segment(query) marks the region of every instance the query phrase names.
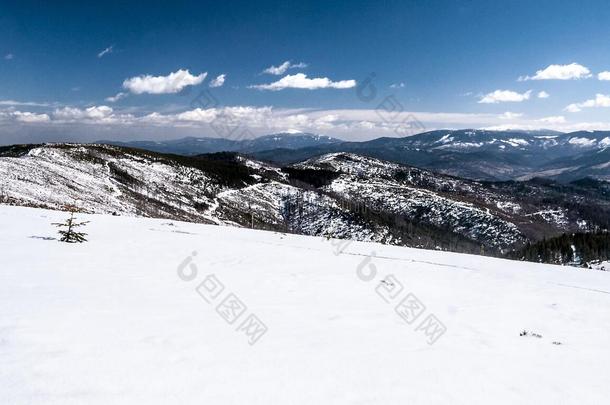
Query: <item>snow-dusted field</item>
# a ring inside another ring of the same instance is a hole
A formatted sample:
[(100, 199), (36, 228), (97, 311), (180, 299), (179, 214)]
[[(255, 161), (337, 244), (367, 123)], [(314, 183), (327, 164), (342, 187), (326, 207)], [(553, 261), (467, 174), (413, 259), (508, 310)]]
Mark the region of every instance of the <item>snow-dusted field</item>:
[(355, 242), (348, 245), (327, 239), (160, 220), (95, 215), (85, 216), (89, 241), (79, 246), (56, 242), (56, 229), (49, 224), (67, 218), (65, 213), (0, 205), (0, 404), (497, 404), (607, 404), (610, 398), (610, 273)]

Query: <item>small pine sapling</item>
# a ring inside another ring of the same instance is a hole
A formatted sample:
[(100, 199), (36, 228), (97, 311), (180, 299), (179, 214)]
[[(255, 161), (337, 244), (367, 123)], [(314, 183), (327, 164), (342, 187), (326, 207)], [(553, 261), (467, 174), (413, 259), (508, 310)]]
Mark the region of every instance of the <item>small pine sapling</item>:
[(74, 213), (78, 210), (73, 206), (67, 207), (70, 212), (70, 218), (63, 223), (51, 223), (59, 228), (65, 228), (58, 231), (61, 236), (60, 241), (68, 243), (80, 243), (85, 242), (88, 240), (84, 237), (88, 234), (82, 232), (78, 232), (74, 229), (85, 225), (90, 221), (80, 222), (75, 221)]

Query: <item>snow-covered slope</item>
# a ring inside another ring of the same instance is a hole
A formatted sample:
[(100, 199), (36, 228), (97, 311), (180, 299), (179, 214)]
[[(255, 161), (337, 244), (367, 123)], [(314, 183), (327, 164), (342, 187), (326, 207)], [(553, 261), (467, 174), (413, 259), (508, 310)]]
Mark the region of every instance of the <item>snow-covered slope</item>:
[(535, 183), (483, 183), (451, 177), (416, 168), (349, 153), (328, 154), (288, 167), (280, 168), (236, 154), (221, 154), (193, 157), (176, 156), (106, 145), (54, 144), (0, 147), (0, 202), (44, 208), (62, 209), (69, 203), (84, 212), (161, 218), (288, 231), (296, 233), (465, 252), (499, 253), (517, 249), (527, 241), (533, 241), (563, 233), (607, 228), (610, 206), (609, 191), (595, 184), (561, 186)]
[[(387, 226), (379, 225), (354, 217), (347, 207), (341, 207), (332, 199), (312, 191), (305, 191), (287, 184), (287, 174), (277, 168), (239, 156), (228, 169), (237, 170), (236, 179), (226, 177), (230, 175), (223, 165), (208, 172), (214, 166), (198, 165), (205, 160), (198, 158), (186, 158), (175, 160), (169, 156), (106, 145), (59, 144), (27, 147), (12, 156), (0, 157), (0, 203), (5, 199), (14, 204), (47, 208), (61, 209), (70, 203), (83, 212), (136, 216), (145, 216), (187, 220), (197, 222), (242, 226), (253, 226), (263, 229), (289, 229), (295, 232), (311, 235), (331, 235), (342, 238), (400, 244), (400, 240), (391, 235)], [(301, 203), (298, 215), (286, 216), (285, 201), (298, 198)]]
[(393, 236), (388, 226), (377, 224), (354, 215), (348, 207), (344, 207), (335, 200), (325, 195), (277, 182), (258, 183), (238, 190), (228, 190), (221, 193), (216, 197), (219, 202), (216, 212), (222, 217), (241, 218), (241, 223), (247, 223), (248, 213), (254, 213), (255, 227), (285, 230), (289, 230), (298, 234), (330, 236), (337, 238), (364, 241), (370, 241), (401, 245), (402, 241), (398, 237)]
[[(319, 238), (144, 218), (84, 215), (89, 242), (75, 246), (55, 241), (56, 229), (49, 224), (65, 219), (66, 213), (0, 205), (0, 404), (12, 404), (315, 404), (605, 404), (609, 398), (608, 369), (610, 362), (610, 273), (356, 242), (350, 244)], [(248, 308), (230, 325), (219, 313), (232, 320), (226, 306), (235, 296)], [(411, 293), (426, 308), (412, 313), (398, 304)], [(242, 326), (254, 314), (265, 326), (267, 331)], [(429, 328), (432, 314), (447, 330)], [(411, 324), (395, 312), (396, 306)], [(205, 286), (216, 294), (205, 294)]]
[(435, 176), (428, 172), (363, 156), (345, 153), (335, 153), (311, 159), (295, 166), (302, 168), (320, 169), (324, 168), (342, 173), (326, 188), (351, 200), (363, 201), (381, 211), (392, 212), (410, 219), (448, 229), (484, 244), (500, 247), (506, 247), (522, 242), (525, 238), (517, 226), (486, 208), (445, 196), (439, 192), (415, 186), (416, 181), (431, 183), (437, 181), (436, 188), (454, 191), (463, 188), (472, 193), (473, 186), (465, 182), (461, 182), (454, 179)]
[(0, 174), (1, 194), (12, 201), (22, 204), (52, 208), (61, 208), (70, 203), (89, 212), (163, 217), (168, 216), (205, 222), (219, 222), (203, 209), (196, 210), (197, 206), (205, 207), (213, 204), (213, 200), (203, 191), (204, 185), (216, 182), (202, 171), (144, 153), (129, 153), (124, 149), (101, 145), (97, 146), (63, 145), (31, 147), (27, 153), (12, 157), (1, 157), (0, 162)]
[(525, 236), (532, 241), (549, 235), (569, 232), (590, 231), (600, 227), (606, 229), (610, 215), (610, 195), (607, 183), (591, 180), (562, 185), (551, 181), (535, 180), (524, 182), (480, 182), (443, 175), (410, 166), (402, 165), (351, 153), (330, 153), (298, 163), (292, 167), (322, 172), (329, 171), (338, 174), (324, 188), (351, 201), (363, 201), (379, 211), (390, 212), (418, 223), (426, 223), (451, 231), (488, 246), (503, 247), (521, 243)]

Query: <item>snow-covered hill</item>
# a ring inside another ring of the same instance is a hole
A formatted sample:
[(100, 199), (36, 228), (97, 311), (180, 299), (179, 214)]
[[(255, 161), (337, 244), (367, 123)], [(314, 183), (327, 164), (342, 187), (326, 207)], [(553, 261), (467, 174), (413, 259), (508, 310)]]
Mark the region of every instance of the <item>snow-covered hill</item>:
[(610, 273), (382, 245), (164, 220), (105, 215), (78, 215), (79, 219), (92, 221), (85, 227), (90, 242), (74, 245), (59, 243), (52, 223), (66, 219), (63, 212), (0, 205), (0, 403), (5, 404), (252, 404), (550, 404), (605, 404), (609, 398), (608, 369), (610, 362)]
[(221, 154), (192, 157), (177, 156), (107, 145), (55, 144), (51, 145), (26, 145), (0, 148), (0, 202), (44, 208), (63, 209), (68, 203), (85, 212), (162, 218), (286, 231), (296, 233), (456, 251), (497, 253), (517, 248), (529, 240), (533, 241), (567, 232), (580, 232), (608, 228), (610, 215), (609, 189), (591, 180), (575, 186), (536, 182), (512, 183), (482, 183), (441, 175), (428, 171), (349, 153), (327, 154), (290, 167), (280, 168), (236, 154)]
[[(469, 202), (461, 201), (447, 197), (438, 192), (415, 186), (417, 180), (425, 181), (429, 184), (435, 180), (431, 173), (415, 169), (407, 169), (403, 166), (353, 154), (338, 153), (326, 155), (309, 160), (296, 166), (303, 168), (329, 168), (342, 174), (326, 188), (351, 200), (363, 201), (381, 211), (392, 212), (411, 219), (448, 229), (484, 244), (493, 241), (492, 246), (509, 247), (524, 241), (525, 237), (517, 226), (484, 207), (479, 207)], [(454, 190), (459, 187), (469, 188), (469, 184), (446, 178), (438, 178), (438, 183), (443, 182), (446, 188)]]
[[(392, 213), (415, 222), (428, 224), (453, 232), (490, 247), (504, 247), (517, 245), (527, 238), (535, 240), (542, 235), (547, 236), (554, 233), (584, 231), (607, 226), (610, 215), (610, 200), (603, 186), (591, 180), (591, 188), (574, 185), (562, 186), (549, 182), (530, 182), (516, 183), (510, 182), (484, 183), (441, 175), (425, 170), (349, 153), (333, 153), (310, 159), (293, 166), (302, 169), (333, 172), (338, 175), (323, 188), (351, 201), (362, 201), (379, 211)], [(604, 213), (599, 217), (595, 213)]]
[(61, 145), (31, 147), (16, 156), (8, 156), (0, 159), (1, 192), (4, 197), (19, 204), (56, 208), (72, 203), (87, 212), (150, 216), (169, 216), (206, 222), (219, 222), (204, 210), (196, 210), (197, 206), (204, 207), (212, 205), (212, 201), (204, 191), (206, 185), (214, 183), (212, 178), (196, 168), (176, 164), (166, 159), (157, 158), (148, 154), (135, 152), (131, 153), (108, 146)]
[[(197, 158), (184, 158), (104, 145), (57, 144), (16, 148), (9, 156), (0, 156), (0, 200), (14, 204), (46, 208), (62, 209), (69, 204), (84, 212), (177, 219), (223, 225), (250, 226), (262, 229), (282, 229), (310, 235), (331, 235), (342, 238), (400, 244), (401, 240), (391, 235), (388, 227), (355, 217), (348, 207), (343, 207), (331, 198), (312, 191), (303, 190), (288, 184), (287, 174), (274, 167), (238, 156), (225, 160)], [(288, 219), (284, 205), (289, 198), (298, 199), (300, 205), (298, 214)]]

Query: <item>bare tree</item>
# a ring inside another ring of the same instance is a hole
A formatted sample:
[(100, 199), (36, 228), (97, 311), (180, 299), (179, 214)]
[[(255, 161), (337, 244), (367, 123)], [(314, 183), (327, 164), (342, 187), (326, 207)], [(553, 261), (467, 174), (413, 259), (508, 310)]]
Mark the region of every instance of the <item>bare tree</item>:
[(3, 181), (0, 185), (0, 203), (9, 201), (9, 199), (7, 191), (7, 182), (5, 182)]

